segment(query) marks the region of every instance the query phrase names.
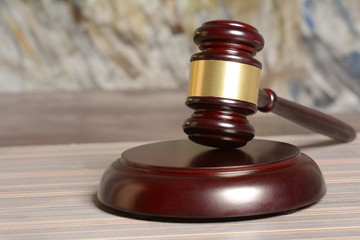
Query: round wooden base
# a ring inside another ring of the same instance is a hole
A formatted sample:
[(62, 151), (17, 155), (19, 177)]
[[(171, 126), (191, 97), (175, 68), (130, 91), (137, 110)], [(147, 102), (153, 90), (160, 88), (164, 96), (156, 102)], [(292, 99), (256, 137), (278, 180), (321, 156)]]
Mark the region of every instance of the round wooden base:
[(297, 147), (286, 143), (262, 140), (253, 140), (240, 149), (233, 149), (227, 150), (211, 148), (196, 144), (188, 140), (175, 140), (148, 144), (129, 149), (122, 153), (121, 158), (117, 160), (106, 170), (101, 181), (98, 193), (98, 197), (101, 202), (109, 207), (129, 213), (161, 217), (190, 218), (219, 218), (251, 216), (269, 214), (301, 208), (317, 201), (325, 195), (326, 189), (323, 177), (316, 163), (309, 157), (301, 153)]

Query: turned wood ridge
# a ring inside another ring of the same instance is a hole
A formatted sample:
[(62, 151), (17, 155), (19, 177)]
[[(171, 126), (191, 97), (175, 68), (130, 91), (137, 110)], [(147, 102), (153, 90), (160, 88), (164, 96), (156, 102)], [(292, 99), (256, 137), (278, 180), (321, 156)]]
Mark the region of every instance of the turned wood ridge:
[(201, 51), (191, 57), (191, 67), (189, 91), (186, 105), (195, 110), (194, 114), (184, 122), (183, 127), (184, 131), (192, 141), (203, 145), (221, 148), (235, 148), (243, 146), (254, 137), (255, 131), (247, 119), (247, 115), (253, 114), (258, 110), (265, 112), (272, 112), (307, 128), (340, 141), (347, 142), (355, 139), (356, 133), (353, 128), (345, 123), (330, 116), (279, 97), (270, 89), (258, 90), (259, 75), (262, 64), (252, 57), (264, 47), (264, 40), (256, 28), (240, 22), (220, 20), (207, 22), (194, 31), (194, 41)]

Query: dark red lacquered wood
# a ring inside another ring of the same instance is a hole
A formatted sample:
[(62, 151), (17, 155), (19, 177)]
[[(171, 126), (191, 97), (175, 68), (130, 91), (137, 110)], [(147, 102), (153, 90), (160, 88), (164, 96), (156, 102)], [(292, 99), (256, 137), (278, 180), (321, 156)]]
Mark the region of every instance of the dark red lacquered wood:
[(261, 111), (266, 112), (270, 111), (289, 120), (309, 129), (339, 141), (348, 142), (354, 140), (356, 136), (356, 131), (352, 127), (345, 123), (341, 121), (330, 116), (320, 112), (314, 109), (311, 109), (293, 102), (287, 100), (276, 96), (275, 92), (269, 89), (259, 90), (258, 109)]
[[(322, 174), (313, 160), (300, 152), (298, 148), (289, 144), (262, 140), (253, 140), (247, 144), (254, 136), (254, 131), (245, 116), (256, 112), (257, 108), (255, 104), (238, 100), (205, 96), (190, 96), (185, 103), (196, 112), (184, 123), (183, 128), (193, 142), (184, 140), (161, 142), (135, 147), (124, 152), (105, 172), (101, 181), (98, 193), (98, 199), (108, 207), (135, 214), (164, 217), (187, 218), (222, 218), (261, 215), (281, 212), (300, 208), (311, 204), (322, 198), (327, 191)], [(194, 55), (191, 59), (235, 61), (261, 68), (261, 64), (252, 56), (263, 47), (263, 40), (256, 29), (246, 24), (230, 21), (214, 21), (206, 23), (195, 32), (194, 39), (202, 51)], [(263, 111), (272, 111), (290, 119), (301, 114), (313, 114), (308, 111), (276, 96), (271, 90), (259, 91), (259, 109)], [(305, 123), (310, 126), (312, 117), (307, 115)], [(207, 146), (221, 147), (227, 149), (214, 149)], [(244, 146), (240, 149), (231, 149), (239, 146)], [(290, 115), (285, 112), (292, 110)], [(338, 129), (344, 125), (338, 125)]]
[(199, 28), (195, 30), (193, 40), (198, 45), (201, 52), (195, 54), (191, 57), (191, 61), (200, 60), (218, 60), (239, 62), (255, 66), (261, 69), (262, 65), (259, 61), (253, 58), (253, 56), (264, 47), (264, 39), (259, 33), (257, 29), (250, 25), (243, 23), (234, 21), (222, 20), (217, 20), (215, 21), (210, 21), (205, 23)]
[[(228, 104), (228, 100), (224, 100), (208, 97), (196, 97), (196, 103), (195, 105), (188, 100), (195, 98), (190, 95), (185, 104), (196, 111), (191, 118), (187, 119), (183, 125), (183, 129), (192, 141), (208, 146), (223, 148), (234, 148), (243, 146), (254, 137), (254, 130), (246, 119), (246, 116), (256, 112), (253, 104), (237, 100), (231, 100), (238, 103), (240, 107), (228, 108), (220, 104)], [(261, 68), (261, 63), (252, 57), (264, 47), (264, 41), (262, 37), (255, 28), (247, 24), (233, 21), (220, 20), (207, 22), (195, 31), (194, 36), (194, 41), (202, 51), (193, 55), (190, 61), (201, 60), (214, 60), (233, 61), (251, 65), (256, 67)], [(278, 97), (272, 90), (259, 90), (258, 110), (265, 112), (272, 112), (290, 120), (311, 130), (325, 135), (337, 140), (346, 142), (351, 141), (355, 138), (356, 134), (355, 130), (350, 126), (339, 120), (320, 112)]]
[(165, 217), (188, 218), (222, 218), (260, 215), (280, 212), (300, 208), (318, 201), (326, 193), (326, 187), (321, 173), (316, 163), (307, 156), (301, 153), (297, 147), (284, 143), (261, 140), (252, 141), (242, 149), (225, 150), (221, 149), (215, 149), (193, 143), (188, 140), (180, 140), (155, 143), (132, 148), (124, 152), (119, 159), (112, 164), (103, 175), (98, 193), (99, 200), (106, 205), (119, 210), (135, 214)]
[[(186, 105), (196, 111), (190, 118), (185, 120), (183, 127), (184, 132), (188, 135), (190, 140), (203, 145), (221, 148), (235, 148), (243, 146), (254, 137), (255, 132), (253, 128), (249, 123), (246, 116), (255, 113), (257, 109), (255, 104), (240, 100), (212, 97), (208, 97), (190, 96), (186, 101)], [(264, 40), (256, 28), (244, 23), (234, 21), (222, 20), (205, 22), (201, 27), (195, 30), (194, 35), (194, 42), (198, 45), (201, 52), (195, 54), (191, 57), (191, 61), (200, 60), (217, 60), (239, 62), (261, 68), (261, 63), (252, 57), (264, 47)]]
[(187, 106), (195, 110), (194, 114), (184, 122), (183, 127), (184, 132), (188, 135), (189, 139), (197, 143), (208, 146), (223, 148), (235, 148), (243, 146), (254, 137), (255, 132), (253, 127), (249, 123), (246, 116), (255, 113), (257, 109), (256, 105), (248, 102), (230, 99), (211, 97), (189, 97), (186, 101)]

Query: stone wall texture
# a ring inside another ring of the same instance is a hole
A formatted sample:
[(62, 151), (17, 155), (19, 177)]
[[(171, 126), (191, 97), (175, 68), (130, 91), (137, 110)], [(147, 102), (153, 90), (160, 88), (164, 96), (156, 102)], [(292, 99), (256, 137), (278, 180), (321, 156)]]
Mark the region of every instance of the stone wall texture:
[(250, 0), (91, 0), (0, 0), (0, 93), (68, 91), (159, 89), (186, 88), (188, 80), (190, 56), (198, 50), (192, 42), (193, 31), (205, 21), (217, 19), (231, 19), (245, 22), (255, 26), (265, 38), (265, 48), (257, 57), (263, 64), (261, 87), (271, 87), (280, 95), (301, 103), (330, 111), (360, 110), (360, 1), (354, 0)]

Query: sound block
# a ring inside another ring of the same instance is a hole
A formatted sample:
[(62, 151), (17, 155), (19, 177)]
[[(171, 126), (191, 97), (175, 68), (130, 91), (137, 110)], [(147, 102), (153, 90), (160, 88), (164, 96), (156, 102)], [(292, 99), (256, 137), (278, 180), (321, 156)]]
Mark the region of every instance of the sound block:
[(188, 140), (176, 140), (155, 143), (134, 147), (123, 152), (120, 159), (116, 160), (105, 172), (102, 178), (98, 192), (98, 199), (104, 204), (115, 209), (134, 214), (162, 217), (185, 218), (217, 218), (240, 217), (270, 214), (301, 208), (317, 201), (325, 195), (326, 189), (323, 177), (316, 163), (294, 146), (286, 143), (263, 140), (253, 140), (240, 149), (216, 149), (196, 144)]

